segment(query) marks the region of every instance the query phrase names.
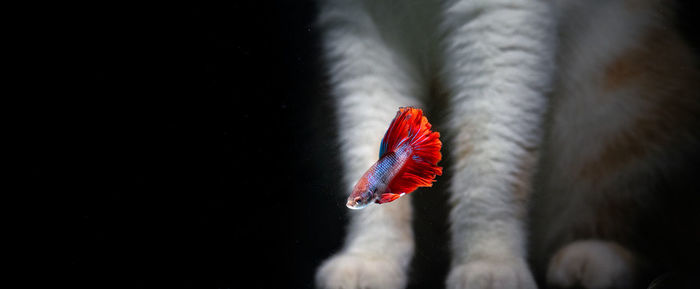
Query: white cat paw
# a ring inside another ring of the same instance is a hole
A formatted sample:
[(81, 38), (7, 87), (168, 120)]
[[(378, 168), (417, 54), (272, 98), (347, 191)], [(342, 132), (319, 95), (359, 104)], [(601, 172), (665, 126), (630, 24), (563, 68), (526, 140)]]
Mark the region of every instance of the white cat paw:
[(407, 279), (405, 272), (399, 264), (388, 259), (377, 256), (369, 256), (341, 253), (330, 258), (321, 265), (316, 274), (316, 288), (331, 289), (394, 289), (405, 288)]
[(492, 260), (479, 260), (460, 265), (452, 269), (447, 279), (447, 289), (510, 289), (514, 288), (525, 289), (536, 289), (537, 287), (530, 271), (528, 267), (524, 261), (520, 259), (498, 261)]
[(635, 257), (631, 252), (616, 243), (597, 240), (575, 241), (560, 249), (551, 259), (548, 267), (547, 276), (547, 284), (565, 288), (576, 286), (582, 286), (587, 289), (618, 288), (631, 288), (634, 279)]

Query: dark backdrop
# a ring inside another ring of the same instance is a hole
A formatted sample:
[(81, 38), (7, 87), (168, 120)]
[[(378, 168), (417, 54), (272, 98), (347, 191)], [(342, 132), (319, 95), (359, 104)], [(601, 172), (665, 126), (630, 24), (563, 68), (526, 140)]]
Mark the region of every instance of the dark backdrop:
[(171, 4), (155, 5), (94, 4), (90, 6), (56, 7), (61, 14), (46, 27), (52, 36), (47, 44), (61, 48), (51, 72), (65, 77), (50, 96), (41, 98), (41, 118), (36, 124), (45, 134), (32, 143), (32, 183), (38, 190), (55, 191), (58, 186), (68, 188), (53, 197), (59, 214), (50, 216), (56, 222), (59, 259), (56, 265), (70, 272), (62, 277), (72, 286), (98, 288), (311, 288), (314, 269), (321, 260), (339, 248), (346, 216), (334, 151), (333, 118), (327, 105), (319, 65), (318, 31), (314, 25), (315, 2), (307, 1), (233, 1), (212, 6)]
[[(69, 271), (60, 279), (75, 287), (112, 288), (311, 288), (314, 268), (341, 245), (346, 217), (338, 163), (333, 116), (319, 60), (319, 30), (314, 26), (315, 2), (309, 1), (236, 1), (216, 6), (166, 4), (157, 6), (114, 4), (62, 7), (43, 28), (37, 50), (47, 52), (48, 69), (38, 71), (60, 81), (36, 81), (32, 87), (43, 87), (51, 92), (30, 99), (37, 117), (29, 120), (30, 191), (46, 192), (56, 214), (40, 218), (57, 230), (45, 235), (59, 255), (54, 266)], [(431, 196), (416, 195), (416, 231), (418, 249), (412, 269), (411, 288), (440, 288), (447, 268), (444, 213), (444, 192)], [(684, 26), (696, 40), (693, 21), (685, 21)], [(697, 5), (689, 1), (684, 13), (691, 15)]]
[[(61, 8), (60, 28), (52, 27), (52, 44), (65, 48), (55, 56), (72, 71), (59, 96), (47, 97), (41, 105), (46, 115), (56, 116), (37, 121), (47, 135), (34, 143), (33, 183), (47, 191), (59, 184), (69, 188), (58, 196), (57, 235), (60, 267), (70, 270), (64, 279), (75, 286), (98, 288), (311, 288), (314, 266), (340, 245), (344, 221), (342, 196), (338, 191), (338, 169), (333, 164), (332, 117), (323, 103), (316, 29), (313, 24), (315, 5), (312, 1), (235, 1), (214, 6), (165, 4), (161, 6), (110, 4)], [(55, 73), (65, 73), (57, 67)]]

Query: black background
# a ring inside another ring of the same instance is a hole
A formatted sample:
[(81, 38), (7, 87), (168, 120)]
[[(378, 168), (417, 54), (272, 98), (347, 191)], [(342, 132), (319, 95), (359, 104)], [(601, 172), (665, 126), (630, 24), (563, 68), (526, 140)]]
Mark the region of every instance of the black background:
[(311, 288), (314, 267), (340, 245), (345, 215), (334, 159), (333, 119), (324, 104), (319, 66), (318, 32), (313, 23), (315, 4), (309, 1), (268, 2), (262, 1), (233, 1), (229, 4), (212, 6), (138, 6), (118, 4), (71, 7), (62, 7), (55, 26), (46, 27), (51, 37), (47, 43), (62, 50), (53, 52), (50, 73), (64, 74), (51, 95), (38, 101), (40, 120), (35, 122), (40, 131), (32, 145), (32, 183), (38, 190), (57, 191), (57, 186), (66, 189), (53, 196), (58, 214), (50, 217), (58, 229), (51, 239), (57, 241), (58, 265), (70, 272), (62, 277), (72, 286), (99, 288)]
[[(41, 234), (57, 257), (51, 265), (68, 271), (59, 279), (74, 287), (109, 288), (313, 288), (313, 272), (320, 262), (340, 247), (347, 218), (338, 164), (333, 115), (321, 66), (318, 28), (314, 24), (316, 4), (307, 1), (234, 1), (213, 6), (165, 4), (161, 7), (118, 4), (48, 8), (43, 12), (51, 16), (31, 38), (38, 41), (33, 51), (45, 68), (32, 70), (40, 76), (28, 86), (28, 92), (41, 87), (41, 96), (28, 96), (32, 108), (28, 118), (27, 143), (30, 176), (28, 191), (46, 193), (53, 213), (38, 217), (53, 230)], [(444, 192), (432, 197), (416, 195), (416, 231), (418, 249), (411, 272), (411, 288), (439, 288), (443, 284), (448, 262), (445, 246)], [(688, 0), (681, 10), (686, 16), (682, 24), (691, 39), (697, 43), (693, 13), (697, 5)]]
[(308, 1), (233, 1), (229, 4), (144, 6), (117, 4), (100, 4), (89, 6), (59, 7), (45, 28), (50, 62), (46, 73), (61, 79), (37, 86), (56, 86), (35, 101), (37, 117), (30, 144), (32, 188), (55, 193), (49, 197), (56, 212), (45, 220), (58, 230), (49, 237), (58, 255), (57, 267), (69, 270), (59, 278), (74, 287), (109, 288), (313, 288), (313, 272), (320, 262), (340, 247), (346, 218), (335, 152), (334, 123), (320, 69), (318, 31), (314, 24), (315, 3)]

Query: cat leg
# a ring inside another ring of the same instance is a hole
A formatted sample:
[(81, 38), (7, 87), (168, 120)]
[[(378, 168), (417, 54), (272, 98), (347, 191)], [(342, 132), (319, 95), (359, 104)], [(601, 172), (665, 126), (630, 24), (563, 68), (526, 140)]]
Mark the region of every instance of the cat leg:
[(445, 76), (453, 117), (451, 125), (453, 129), (452, 157), (454, 163), (451, 190), (452, 267), (446, 282), (448, 288), (537, 288), (526, 261), (526, 236), (525, 227), (526, 209), (537, 152), (541, 140), (543, 116), (548, 106), (546, 94), (550, 88), (554, 65), (554, 19), (547, 1), (449, 1), (444, 8), (445, 48)]
[(339, 252), (324, 262), (317, 271), (316, 278), (316, 285), (321, 288), (405, 288), (407, 281), (406, 271), (413, 253), (414, 246), (410, 220), (411, 209), (409, 196), (405, 196), (395, 201), (380, 206), (373, 205), (359, 211), (352, 211), (351, 221), (345, 247)]
[(622, 288), (632, 288), (638, 261), (636, 256), (627, 249), (614, 242), (593, 239), (575, 241), (559, 249), (550, 260), (547, 272), (547, 284), (554, 286), (568, 288), (579, 285), (587, 289)]
[[(380, 20), (392, 23), (388, 17), (373, 17), (368, 9), (372, 5), (349, 1), (331, 2), (322, 7), (319, 23), (324, 29), (324, 49), (332, 91), (337, 109), (341, 157), (344, 183), (343, 194), (348, 194), (362, 175), (378, 158), (380, 141), (400, 106), (419, 106), (418, 96), (423, 93), (423, 86), (416, 67), (399, 48), (412, 46), (394, 42), (398, 37), (397, 31), (385, 31), (380, 25)], [(404, 288), (407, 283), (407, 271), (414, 249), (413, 232), (411, 226), (411, 196), (405, 196), (393, 202), (380, 205), (373, 204), (361, 210), (345, 210), (350, 219), (343, 249), (322, 263), (316, 274), (317, 288)], [(388, 34), (392, 39), (383, 36)]]

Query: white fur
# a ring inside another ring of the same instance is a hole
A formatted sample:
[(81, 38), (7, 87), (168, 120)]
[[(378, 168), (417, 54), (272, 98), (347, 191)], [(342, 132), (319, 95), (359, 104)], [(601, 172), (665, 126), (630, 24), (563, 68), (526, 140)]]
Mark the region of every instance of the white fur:
[(335, 256), (326, 261), (320, 268), (316, 276), (316, 282), (319, 287), (324, 288), (377, 288), (396, 289), (405, 287), (407, 280), (405, 274), (405, 266), (401, 264), (397, 264), (393, 258), (382, 258), (380, 254), (359, 254), (343, 253)]
[[(432, 53), (410, 43), (415, 42), (414, 34), (400, 33), (413, 18), (408, 18), (407, 13), (419, 13), (414, 18), (431, 9), (415, 9), (421, 7), (402, 7), (400, 2), (330, 1), (324, 5), (319, 22), (325, 29), (324, 49), (334, 96), (336, 96), (341, 149), (344, 172), (345, 191), (349, 192), (354, 184), (367, 169), (377, 160), (380, 140), (398, 108), (402, 106), (420, 106), (420, 99), (425, 98), (427, 91), (424, 78), (426, 63), (421, 60), (433, 58), (419, 55)], [(380, 207), (372, 205), (362, 210), (349, 212), (351, 219), (344, 248), (336, 255), (322, 265), (317, 274), (317, 285), (326, 288), (400, 288), (406, 285), (406, 271), (413, 253), (414, 243), (412, 233), (410, 196), (406, 196)], [(405, 10), (404, 14), (398, 13), (397, 9)], [(421, 30), (416, 27), (412, 31)]]
[(597, 240), (576, 241), (564, 247), (552, 257), (547, 273), (547, 280), (549, 284), (565, 288), (579, 284), (586, 288), (593, 289), (616, 288), (628, 288), (633, 284), (635, 264), (634, 255), (622, 247), (614, 243)]
[[(554, 24), (547, 4), (540, 1), (455, 1), (446, 4), (444, 27), (446, 32), (445, 49), (446, 63), (443, 71), (448, 91), (452, 92), (450, 103), (452, 118), (451, 125), (455, 134), (453, 146), (456, 163), (453, 169), (451, 225), (452, 231), (452, 271), (447, 283), (449, 288), (536, 288), (530, 272), (525, 264), (526, 235), (523, 222), (526, 211), (525, 199), (513, 192), (522, 180), (517, 175), (532, 173), (521, 170), (533, 167), (536, 148), (540, 145), (542, 120), (547, 107), (546, 97), (552, 78), (554, 47)], [(487, 282), (482, 280), (501, 280)]]
[[(328, 0), (322, 3), (319, 23), (324, 29), (324, 54), (337, 111), (340, 149), (343, 164), (345, 192), (349, 191), (365, 170), (376, 161), (380, 141), (397, 108), (410, 105), (421, 107), (436, 79), (448, 95), (451, 156), (454, 166), (444, 173), (451, 178), (451, 229), (452, 267), (446, 281), (447, 288), (536, 288), (531, 271), (526, 262), (529, 247), (534, 248), (535, 259), (546, 263), (573, 226), (572, 220), (592, 222), (591, 207), (604, 201), (605, 195), (593, 193), (603, 185), (614, 188), (625, 175), (651, 169), (652, 158), (597, 183), (571, 183), (575, 170), (602, 150), (600, 140), (613, 135), (648, 108), (649, 103), (632, 99), (636, 91), (626, 90), (604, 92), (599, 89), (603, 67), (639, 39), (640, 35), (656, 22), (650, 9), (626, 9), (627, 1), (467, 0), (433, 1)], [(343, 249), (321, 265), (315, 277), (320, 288), (403, 288), (407, 283), (407, 271), (414, 249), (410, 197), (405, 196), (394, 202), (349, 212), (351, 219)], [(609, 284), (626, 285), (634, 267), (611, 252), (609, 243), (601, 242), (574, 243), (558, 252), (560, 262), (548, 265), (550, 283), (567, 287), (579, 280), (588, 288), (606, 288)], [(572, 268), (579, 268), (583, 262), (610, 262), (605, 266), (575, 276)], [(616, 197), (644, 200), (645, 190), (631, 190)], [(539, 212), (529, 225), (526, 221), (529, 204)], [(526, 245), (530, 224), (537, 244)], [(536, 183), (531, 180), (539, 163), (542, 171)], [(537, 191), (537, 204), (529, 203), (533, 190)], [(600, 106), (599, 94), (609, 101)], [(551, 122), (545, 122), (548, 111)]]

